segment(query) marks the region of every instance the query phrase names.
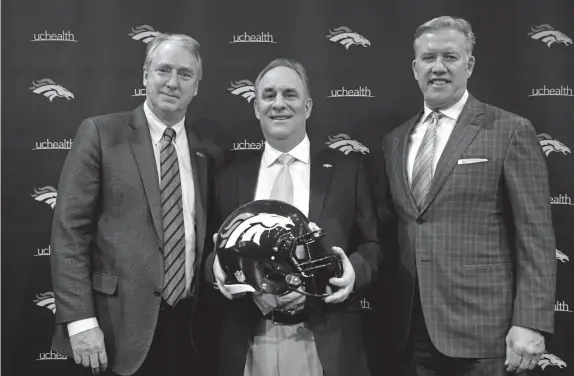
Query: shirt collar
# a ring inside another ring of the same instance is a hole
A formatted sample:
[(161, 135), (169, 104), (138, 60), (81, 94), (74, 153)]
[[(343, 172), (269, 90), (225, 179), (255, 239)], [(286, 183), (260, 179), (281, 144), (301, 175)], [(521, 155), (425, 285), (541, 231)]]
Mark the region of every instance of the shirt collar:
[[(164, 132), (167, 127), (151, 110), (148, 105), (146, 100), (143, 107), (145, 115), (149, 125), (152, 142), (155, 145), (160, 142)], [(181, 121), (172, 126), (176, 133), (175, 140), (177, 140), (178, 136), (184, 131), (185, 116)]]
[[(469, 96), (469, 94), (466, 89), (463, 95), (455, 104), (447, 108), (438, 111), (447, 117), (456, 121), (462, 112)], [(424, 103), (424, 111), (422, 119), (426, 119), (433, 110), (428, 107), (426, 103)]]
[[(292, 156), (297, 160), (302, 162), (308, 165), (310, 158), (310, 142), (306, 134), (304, 138), (300, 143), (287, 153)], [(279, 157), (284, 153), (274, 148), (266, 141), (265, 146), (263, 158), (264, 165), (267, 167), (271, 166)]]

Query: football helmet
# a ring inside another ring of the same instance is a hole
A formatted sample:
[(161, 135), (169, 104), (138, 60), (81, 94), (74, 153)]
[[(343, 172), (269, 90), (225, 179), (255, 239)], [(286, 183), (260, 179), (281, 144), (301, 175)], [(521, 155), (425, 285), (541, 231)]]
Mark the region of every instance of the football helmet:
[(326, 287), (331, 277), (341, 277), (343, 270), (340, 255), (324, 248), (320, 240), (326, 233), (314, 223), (309, 221), (303, 213), (292, 205), (277, 200), (256, 200), (243, 205), (230, 214), (221, 226), (217, 236), (215, 249), (220, 263), (228, 279), (227, 284), (248, 284), (258, 291), (278, 295), (283, 295), (291, 291), (297, 291), (308, 296), (322, 297), (326, 296)]

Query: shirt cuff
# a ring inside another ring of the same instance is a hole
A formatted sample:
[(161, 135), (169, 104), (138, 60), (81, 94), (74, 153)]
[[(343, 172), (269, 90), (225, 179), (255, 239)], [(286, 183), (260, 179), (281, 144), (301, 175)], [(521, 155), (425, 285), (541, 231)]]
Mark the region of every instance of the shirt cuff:
[(67, 324), (68, 333), (69, 337), (84, 331), (98, 327), (99, 327), (97, 319), (94, 317), (84, 319), (71, 322)]

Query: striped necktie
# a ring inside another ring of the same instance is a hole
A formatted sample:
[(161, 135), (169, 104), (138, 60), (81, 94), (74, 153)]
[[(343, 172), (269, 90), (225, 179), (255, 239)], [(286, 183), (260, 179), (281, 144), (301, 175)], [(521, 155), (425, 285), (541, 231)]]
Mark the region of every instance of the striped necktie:
[(177, 154), (173, 142), (176, 132), (169, 126), (163, 134), (160, 156), (161, 166), (161, 202), (164, 237), (164, 287), (162, 296), (169, 305), (174, 306), (184, 294), (185, 288), (185, 235), (183, 213), (181, 184)]
[(419, 209), (421, 208), (429, 191), (433, 175), (433, 167), (432, 167), (434, 155), (437, 126), (442, 115), (439, 111), (434, 111), (429, 114), (425, 120), (427, 124), (427, 128), (420, 146), (416, 155), (413, 167), (412, 174), (411, 190), (416, 204)]

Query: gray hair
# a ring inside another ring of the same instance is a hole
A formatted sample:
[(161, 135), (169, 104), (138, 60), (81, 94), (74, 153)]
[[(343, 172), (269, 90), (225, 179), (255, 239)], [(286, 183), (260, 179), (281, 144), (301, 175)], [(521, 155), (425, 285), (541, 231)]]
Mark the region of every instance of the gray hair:
[(260, 72), (255, 81), (254, 85), (256, 93), (260, 82), (264, 75), (271, 70), (277, 67), (284, 67), (292, 69), (299, 77), (303, 83), (308, 96), (310, 97), (310, 92), (309, 81), (306, 70), (301, 63), (292, 59), (288, 58), (277, 58), (272, 61)]
[(173, 42), (177, 43), (190, 52), (198, 60), (199, 66), (198, 76), (201, 81), (203, 71), (202, 66), (202, 60), (200, 52), (200, 45), (198, 41), (191, 37), (183, 34), (174, 34), (160, 33), (152, 40), (147, 44), (145, 61), (143, 66), (144, 70), (148, 69), (152, 59), (160, 45), (166, 42)]
[(414, 35), (413, 48), (416, 48), (416, 41), (421, 35), (429, 31), (444, 29), (448, 29), (460, 31), (465, 36), (467, 43), (467, 51), (469, 55), (472, 54), (476, 40), (470, 23), (466, 20), (462, 18), (457, 18), (449, 16), (441, 16), (426, 22), (418, 27)]

